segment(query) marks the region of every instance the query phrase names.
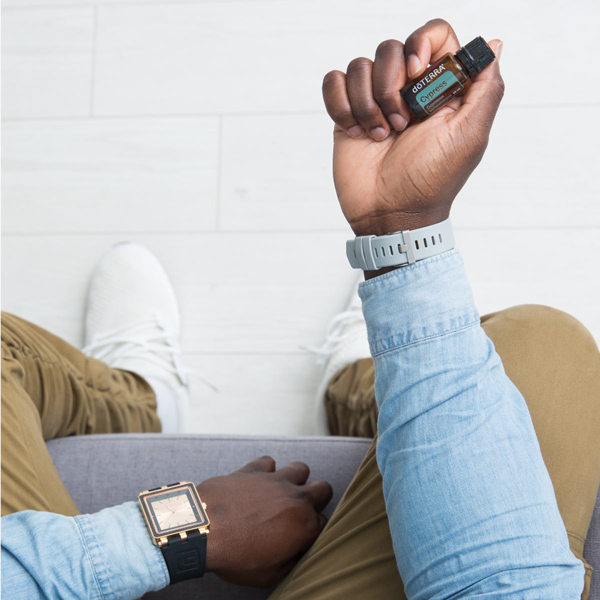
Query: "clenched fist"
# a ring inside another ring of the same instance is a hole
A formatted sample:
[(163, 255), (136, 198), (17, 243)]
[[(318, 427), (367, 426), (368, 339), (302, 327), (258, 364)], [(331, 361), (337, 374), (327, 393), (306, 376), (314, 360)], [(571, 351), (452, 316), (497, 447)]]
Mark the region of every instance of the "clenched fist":
[[(327, 111), (334, 121), (334, 181), (342, 210), (356, 235), (381, 235), (405, 229), (413, 229), (436, 223), (448, 218), (453, 200), (483, 156), (496, 112), (503, 96), (504, 86), (497, 59), (476, 76), (464, 96), (456, 98), (424, 122), (414, 119), (399, 92), (408, 81), (419, 76), (427, 67), (448, 53), (455, 53), (460, 47), (456, 34), (447, 22), (436, 18), (411, 34), (404, 44), (396, 40), (388, 40), (378, 46), (374, 62), (364, 57), (355, 59), (348, 65), (346, 74), (340, 71), (329, 72), (324, 78), (323, 93)], [(498, 57), (502, 43), (497, 39), (488, 43)]]

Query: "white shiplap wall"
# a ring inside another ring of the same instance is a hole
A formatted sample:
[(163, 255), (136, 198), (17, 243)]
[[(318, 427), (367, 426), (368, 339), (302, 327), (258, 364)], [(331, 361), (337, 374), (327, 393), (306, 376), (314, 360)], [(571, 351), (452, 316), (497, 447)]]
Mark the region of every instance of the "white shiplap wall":
[(590, 64), (596, 55), (600, 8), (596, 0), (547, 1), (499, 0), (411, 3), (383, 0), (241, 0), (237, 1), (99, 0), (3, 0), (3, 252), (2, 261), (3, 307), (80, 344), (85, 286), (94, 263), (109, 245), (124, 239), (140, 240), (156, 253), (172, 277), (183, 308), (185, 356), (190, 366), (201, 369), (221, 390), (217, 396), (199, 385), (193, 387), (197, 431), (281, 434), (310, 433), (314, 395), (320, 372), (299, 345), (320, 343), (328, 319), (344, 307), (354, 274), (346, 264), (343, 244), (349, 232), (337, 204), (331, 178), (331, 125), (322, 107), (320, 87), (323, 74), (361, 55), (373, 57), (378, 42), (391, 37), (402, 39), (428, 19), (440, 16), (451, 21), (463, 43), (478, 35), (505, 40), (501, 66), (508, 88), (485, 159), (455, 202), (453, 217), (481, 313), (524, 302), (551, 304), (575, 314), (600, 338), (600, 186), (598, 179), (600, 124), (600, 79), (590, 76)]

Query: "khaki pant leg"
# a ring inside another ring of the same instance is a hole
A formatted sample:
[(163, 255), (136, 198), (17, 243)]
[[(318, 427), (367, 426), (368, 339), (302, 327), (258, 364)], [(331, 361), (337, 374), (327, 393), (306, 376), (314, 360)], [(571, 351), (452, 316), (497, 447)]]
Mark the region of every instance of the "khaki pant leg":
[[(509, 376), (524, 396), (528, 404), (544, 458), (555, 488), (558, 504), (568, 533), (572, 551), (580, 558), (593, 511), (600, 478), (600, 353), (590, 333), (575, 318), (554, 309), (538, 306), (519, 306), (483, 317), (482, 326), (494, 343)], [(383, 497), (382, 482), (376, 462), (375, 439), (357, 473), (324, 531), (310, 550), (271, 596), (269, 600), (344, 600), (348, 597), (405, 600), (402, 583), (397, 570)], [(374, 388), (374, 367), (371, 359), (362, 359), (335, 373), (325, 395), (330, 430), (340, 435), (368, 435), (377, 415)], [(588, 597), (591, 569), (586, 564), (586, 584), (582, 599)]]
[(145, 432), (160, 431), (160, 423), (156, 414), (156, 401), (151, 387), (141, 378), (135, 374), (110, 368), (102, 362), (88, 357), (59, 338), (30, 323), (11, 315), (2, 313), (2, 515), (26, 509), (44, 510), (70, 515), (77, 514), (77, 509), (61, 482), (46, 448), (45, 441), (59, 437), (91, 433)]
[(371, 357), (358, 360), (340, 369), (331, 379), (325, 393), (324, 400), (328, 428), (330, 435), (357, 437), (374, 437), (377, 432), (377, 418), (378, 414), (374, 386), (375, 373), (373, 361)]

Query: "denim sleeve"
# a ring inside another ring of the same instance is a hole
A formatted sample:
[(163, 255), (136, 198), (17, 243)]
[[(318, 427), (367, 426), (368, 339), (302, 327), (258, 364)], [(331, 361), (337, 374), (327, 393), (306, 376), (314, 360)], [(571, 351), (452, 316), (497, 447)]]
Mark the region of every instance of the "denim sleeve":
[(454, 250), (364, 282), (359, 287), (375, 368), (375, 388), (379, 411), (377, 456), (398, 568), (409, 600), (469, 598), (536, 600), (579, 600), (584, 586), (584, 565), (573, 556), (525, 400), (505, 374), (500, 357), (483, 331), (459, 253)]
[(1, 575), (2, 597), (17, 600), (53, 599), (70, 600), (97, 600), (135, 600), (147, 592), (161, 589), (169, 584), (169, 576), (161, 551), (152, 543), (137, 502), (129, 502), (122, 505), (105, 509), (95, 514), (68, 517), (51, 513), (27, 510), (2, 517), (2, 560)]

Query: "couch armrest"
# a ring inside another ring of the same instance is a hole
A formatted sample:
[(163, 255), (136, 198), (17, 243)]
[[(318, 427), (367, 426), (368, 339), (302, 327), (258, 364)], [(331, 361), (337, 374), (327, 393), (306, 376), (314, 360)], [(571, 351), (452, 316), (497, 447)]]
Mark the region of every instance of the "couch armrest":
[(270, 455), (276, 460), (278, 468), (292, 461), (299, 460), (307, 463), (311, 469), (310, 480), (325, 479), (330, 482), (334, 490), (334, 496), (325, 513), (329, 517), (360, 464), (371, 442), (369, 439), (333, 437), (265, 437), (210, 435), (116, 434), (77, 436), (49, 441), (47, 445), (57, 470), (80, 511), (87, 513), (130, 500), (136, 500), (139, 491), (180, 480), (188, 480), (198, 483), (213, 476), (227, 474), (238, 469), (253, 459), (263, 455)]

